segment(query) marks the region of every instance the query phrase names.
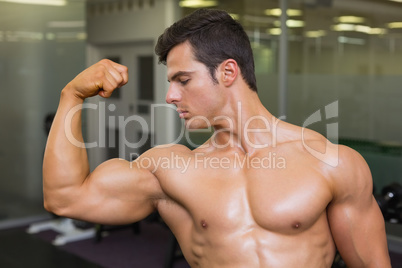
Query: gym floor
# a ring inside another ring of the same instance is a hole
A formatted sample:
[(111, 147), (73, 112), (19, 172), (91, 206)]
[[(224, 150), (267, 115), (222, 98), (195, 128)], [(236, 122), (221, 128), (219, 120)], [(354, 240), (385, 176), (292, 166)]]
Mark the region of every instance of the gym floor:
[[(119, 228), (112, 227), (106, 229), (108, 234), (98, 243), (94, 238), (73, 242), (60, 246), (53, 246), (52, 242), (58, 234), (52, 230), (45, 231), (35, 234), (28, 234), (26, 231), (27, 227), (4, 230), (0, 231), (0, 267), (9, 268), (24, 268), (28, 267), (33, 268), (82, 268), (80, 267), (91, 268), (99, 267), (108, 268), (136, 268), (134, 267), (161, 268), (166, 267), (167, 256), (169, 251), (169, 241), (171, 233), (168, 229), (159, 223), (142, 221), (140, 224), (140, 234), (135, 234), (130, 226)], [(184, 259), (180, 257), (173, 262), (172, 268), (190, 268)]]
[(93, 268), (102, 267), (102, 266), (92, 263), (80, 257), (53, 246), (53, 245), (34, 236), (26, 233), (21, 230), (12, 230), (14, 231), (1, 232), (0, 237), (0, 267), (9, 268), (35, 267), (49, 268), (53, 268), (57, 267), (62, 268), (69, 268), (73, 267), (78, 268), (84, 267), (89, 268)]
[[(28, 234), (26, 231), (27, 227), (4, 230), (0, 231), (0, 267), (9, 268), (72, 268), (97, 268), (101, 267), (106, 268), (134, 268), (138, 267), (157, 268), (161, 268), (165, 267), (166, 258), (169, 250), (170, 231), (159, 223), (142, 221), (140, 224), (140, 233), (136, 235), (130, 227), (120, 228), (109, 228), (106, 235), (100, 242), (96, 242), (94, 238), (69, 243), (62, 246), (55, 246), (51, 243), (58, 234), (56, 232), (48, 230), (35, 234)], [(393, 268), (402, 268), (402, 254), (390, 251), (390, 254)], [(183, 258), (179, 258), (173, 262), (173, 268), (189, 268), (189, 266)], [(387, 230), (391, 230), (394, 234), (401, 231), (402, 227), (394, 225), (387, 224)], [(388, 245), (395, 250), (395, 244), (391, 243)]]

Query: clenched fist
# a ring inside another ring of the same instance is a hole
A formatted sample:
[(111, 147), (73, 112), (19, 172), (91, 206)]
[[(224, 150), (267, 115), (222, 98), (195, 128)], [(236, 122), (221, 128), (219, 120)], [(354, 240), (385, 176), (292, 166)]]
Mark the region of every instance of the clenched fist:
[(67, 86), (64, 90), (70, 91), (68, 92), (73, 94), (77, 97), (83, 99), (97, 95), (106, 98), (110, 97), (112, 93), (115, 89), (124, 86), (128, 81), (128, 72), (127, 67), (106, 59), (104, 59), (86, 69), (76, 76)]

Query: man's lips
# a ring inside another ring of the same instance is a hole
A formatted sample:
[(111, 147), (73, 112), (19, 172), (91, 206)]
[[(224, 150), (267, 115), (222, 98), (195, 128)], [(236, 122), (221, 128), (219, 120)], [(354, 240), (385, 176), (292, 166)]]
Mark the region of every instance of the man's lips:
[(179, 117), (182, 118), (184, 118), (188, 113), (188, 111), (180, 109), (177, 109), (178, 114), (179, 112)]

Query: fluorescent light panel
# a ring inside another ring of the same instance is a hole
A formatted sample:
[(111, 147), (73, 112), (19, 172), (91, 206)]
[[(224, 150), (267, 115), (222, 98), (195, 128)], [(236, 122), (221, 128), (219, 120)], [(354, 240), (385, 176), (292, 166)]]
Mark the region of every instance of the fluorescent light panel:
[(287, 20), (287, 22), (286, 23), (289, 28), (293, 28), (304, 27), (305, 24), (304, 21), (298, 20)]
[(41, 5), (61, 6), (63, 6), (67, 4), (67, 1), (65, 0), (0, 0), (1, 2), (5, 2), (22, 4), (26, 4)]
[(47, 24), (48, 27), (51, 28), (78, 28), (85, 27), (85, 21), (49, 21)]
[(383, 28), (371, 28), (370, 31), (369, 35), (370, 34), (386, 34), (387, 32), (387, 30)]
[(387, 24), (388, 28), (394, 29), (398, 28), (402, 28), (402, 22), (392, 22)]
[(217, 6), (218, 5), (218, 1), (206, 0), (205, 1), (199, 0), (183, 0), (179, 2), (179, 6), (181, 7), (196, 8), (201, 8)]
[(364, 25), (346, 24), (342, 23), (340, 24), (334, 25), (330, 28), (335, 31), (351, 31), (364, 33), (369, 34), (384, 34), (387, 32), (386, 29), (380, 28), (372, 28), (368, 26)]
[[(282, 12), (280, 8), (277, 8), (273, 9), (267, 9), (264, 11), (265, 15), (272, 16), (281, 16)], [(287, 12), (286, 12), (289, 17), (297, 16), (301, 16), (303, 14), (302, 10), (294, 9), (287, 9)]]
[(341, 23), (361, 23), (365, 22), (365, 18), (361, 17), (353, 16), (340, 16), (335, 18), (335, 21)]
[(281, 33), (281, 29), (279, 28), (270, 28), (272, 29), (267, 29), (267, 33), (271, 35), (280, 35)]
[(305, 32), (305, 36), (311, 38), (317, 38), (322, 37), (326, 35), (326, 31), (324, 30), (317, 30), (313, 31), (307, 31)]
[[(305, 22), (301, 20), (294, 20), (290, 19), (286, 21), (286, 23), (287, 27), (292, 28), (296, 28), (303, 27), (305, 26)], [(274, 24), (276, 27), (280, 27), (281, 24), (280, 21), (275, 21)]]

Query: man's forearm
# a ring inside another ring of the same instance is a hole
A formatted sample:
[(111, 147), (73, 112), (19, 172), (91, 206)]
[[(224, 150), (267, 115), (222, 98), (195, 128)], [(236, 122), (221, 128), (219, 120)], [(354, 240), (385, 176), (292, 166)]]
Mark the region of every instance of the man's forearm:
[[(73, 195), (66, 194), (76, 186), (81, 185), (89, 173), (89, 167), (86, 149), (78, 144), (83, 145), (81, 111), (83, 100), (73, 94), (69, 89), (69, 84), (63, 90), (61, 94), (59, 106), (50, 131), (45, 151), (43, 167), (43, 180), (45, 207), (50, 210), (54, 210), (66, 206), (72, 201)], [(73, 139), (76, 143), (71, 142)]]

